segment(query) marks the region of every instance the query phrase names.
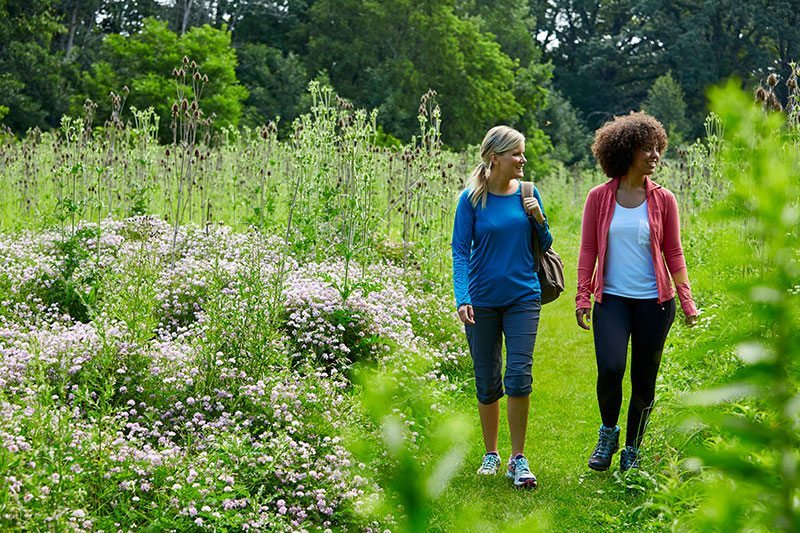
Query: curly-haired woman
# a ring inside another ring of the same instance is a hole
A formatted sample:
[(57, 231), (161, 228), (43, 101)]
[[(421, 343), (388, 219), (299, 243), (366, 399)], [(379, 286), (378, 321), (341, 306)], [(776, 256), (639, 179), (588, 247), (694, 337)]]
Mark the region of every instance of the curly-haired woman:
[[(501, 463), (498, 451), (498, 435), (500, 412), (500, 398), (507, 394), (507, 411), (512, 451), (506, 473), (516, 487), (533, 488), (537, 483), (524, 455), (530, 396), (532, 389), (532, 358), (541, 308), (541, 290), (534, 263), (534, 256), (531, 242), (532, 232), (536, 231), (544, 251), (553, 243), (538, 190), (534, 188), (533, 197), (521, 197), (525, 144), (525, 138), (521, 133), (507, 126), (496, 126), (487, 133), (481, 145), (481, 161), (476, 167), (458, 201), (454, 223), (452, 245), (454, 289), (459, 318), (463, 322), (474, 366), (480, 419), (486, 453), (478, 470), (479, 475), (495, 475)], [(501, 352), (503, 337), (506, 345), (506, 362), (504, 376)]]
[(650, 179), (669, 142), (662, 124), (651, 116), (640, 112), (615, 118), (596, 131), (592, 151), (609, 180), (589, 191), (584, 207), (578, 270), (578, 287), (576, 299), (576, 317), (579, 327), (588, 330), (591, 316), (591, 295), (594, 295), (593, 333), (598, 374), (597, 397), (602, 421), (597, 444), (589, 460), (589, 467), (595, 470), (607, 470), (619, 445), (619, 418), (622, 401), (622, 381), (625, 375), (628, 344), (631, 340), (631, 377), (632, 391), (628, 411), (624, 448), (621, 454), (620, 467), (623, 471), (638, 467), (641, 441), (654, 400), (656, 379), (666, 338), (675, 316), (675, 288), (688, 325), (694, 325), (698, 313), (693, 301), (681, 244), (678, 208), (674, 194)]

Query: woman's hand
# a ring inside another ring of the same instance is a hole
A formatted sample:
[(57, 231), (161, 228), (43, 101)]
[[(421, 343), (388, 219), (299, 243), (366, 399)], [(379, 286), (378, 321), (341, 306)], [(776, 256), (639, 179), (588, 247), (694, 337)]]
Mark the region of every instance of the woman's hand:
[(475, 325), (474, 317), (474, 313), (473, 306), (468, 304), (462, 304), (458, 309), (458, 315), (463, 324)]
[(528, 197), (523, 199), (523, 204), (525, 211), (528, 216), (533, 216), (539, 224), (544, 223), (545, 219), (538, 201), (535, 197)]
[(684, 320), (685, 324), (689, 327), (693, 327), (697, 324), (698, 320), (698, 315), (693, 315), (691, 316), (686, 316)]
[(589, 330), (590, 328), (589, 324), (591, 321), (591, 308), (580, 308), (576, 310), (576, 317), (577, 323), (582, 329)]

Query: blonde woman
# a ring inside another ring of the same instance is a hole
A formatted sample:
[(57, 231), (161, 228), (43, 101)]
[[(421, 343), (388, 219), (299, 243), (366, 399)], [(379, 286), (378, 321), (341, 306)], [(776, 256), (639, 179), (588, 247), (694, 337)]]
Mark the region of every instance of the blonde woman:
[[(507, 126), (497, 126), (488, 131), (482, 143), (480, 164), (476, 167), (458, 201), (454, 224), (452, 243), (454, 289), (459, 318), (463, 322), (474, 366), (479, 413), (486, 452), (477, 474), (496, 475), (501, 463), (498, 448), (500, 399), (505, 393), (512, 449), (506, 476), (513, 479), (515, 487), (533, 488), (538, 482), (531, 472), (524, 452), (532, 379), (532, 359), (541, 305), (541, 290), (534, 263), (534, 254), (531, 242), (532, 232), (537, 232), (544, 251), (550, 247), (552, 240), (539, 193), (535, 188), (533, 197), (522, 200), (521, 193), (525, 155), (525, 138), (521, 133)], [(506, 371), (502, 376), (501, 346), (504, 336), (506, 345)]]

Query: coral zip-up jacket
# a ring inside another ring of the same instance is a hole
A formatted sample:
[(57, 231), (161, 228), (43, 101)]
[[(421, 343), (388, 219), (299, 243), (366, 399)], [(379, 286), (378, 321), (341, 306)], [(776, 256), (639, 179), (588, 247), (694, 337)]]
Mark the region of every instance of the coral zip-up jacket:
[[(673, 193), (645, 177), (645, 186), (651, 237), (651, 250), (655, 272), (659, 304), (674, 297), (675, 293), (667, 272), (688, 280), (675, 283), (682, 308), (686, 316), (698, 315), (687, 276), (680, 276), (686, 269), (680, 238), (680, 226), (677, 202)], [(587, 196), (583, 212), (581, 242), (577, 272), (578, 282), (576, 308), (590, 308), (592, 293), (597, 302), (602, 302), (605, 263), (608, 241), (608, 235), (616, 204), (616, 194), (620, 180), (612, 179), (592, 189)]]

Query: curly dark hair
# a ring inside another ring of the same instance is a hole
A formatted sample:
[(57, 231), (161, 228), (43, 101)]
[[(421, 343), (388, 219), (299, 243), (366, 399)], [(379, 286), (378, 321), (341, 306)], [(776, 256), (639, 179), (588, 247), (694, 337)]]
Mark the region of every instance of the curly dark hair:
[(617, 117), (606, 123), (595, 132), (594, 141), (591, 148), (604, 173), (611, 178), (619, 178), (625, 175), (632, 163), (635, 151), (644, 146), (654, 143), (662, 156), (668, 145), (668, 140), (666, 132), (662, 124), (655, 118), (643, 112), (632, 112), (627, 115)]

